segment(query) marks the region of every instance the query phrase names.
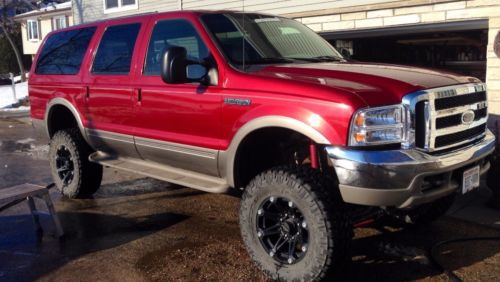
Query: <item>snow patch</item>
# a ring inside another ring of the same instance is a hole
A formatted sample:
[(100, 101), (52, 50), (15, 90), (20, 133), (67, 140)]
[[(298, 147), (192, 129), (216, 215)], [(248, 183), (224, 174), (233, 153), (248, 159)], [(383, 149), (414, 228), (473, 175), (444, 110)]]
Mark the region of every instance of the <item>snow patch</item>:
[[(12, 87), (11, 85), (3, 85), (1, 86), (0, 87), (0, 109), (7, 108), (13, 104), (14, 104), (18, 101), (15, 101), (13, 96)], [(28, 95), (28, 83), (26, 82), (21, 82), (23, 83), (19, 83), (15, 84), (16, 94), (16, 98), (19, 100), (27, 97)]]

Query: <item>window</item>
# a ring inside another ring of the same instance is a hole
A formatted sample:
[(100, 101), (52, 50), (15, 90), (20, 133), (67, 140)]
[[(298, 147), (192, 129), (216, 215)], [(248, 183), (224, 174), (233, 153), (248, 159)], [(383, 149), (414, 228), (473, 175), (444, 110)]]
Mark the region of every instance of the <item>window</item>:
[(138, 9), (138, 6), (137, 1), (139, 0), (104, 0), (104, 13), (111, 13), (130, 10), (137, 9)]
[(73, 30), (55, 33), (48, 38), (42, 49), (38, 59), (35, 72), (38, 74), (53, 75), (73, 75), (79, 72), (85, 53), (92, 37), (96, 30), (96, 27), (89, 27), (80, 29)]
[(27, 20), (27, 32), (28, 40), (31, 41), (37, 41), (40, 39), (39, 32), (38, 21), (36, 20)]
[(195, 61), (202, 61), (207, 60), (210, 54), (206, 46), (193, 26), (187, 20), (165, 20), (157, 23), (152, 33), (145, 62), (144, 74), (149, 75), (160, 75), (160, 64), (163, 53), (169, 48), (175, 46), (186, 48), (188, 59)]
[(234, 65), (241, 67), (245, 64), (288, 63), (298, 61), (307, 62), (336, 61), (343, 60), (342, 56), (326, 41), (317, 34), (297, 21), (285, 18), (256, 14), (208, 14), (201, 17), (203, 21), (225, 54)]
[(103, 36), (94, 59), (92, 70), (93, 73), (126, 75), (130, 72), (131, 60), (133, 55), (135, 44), (139, 32), (140, 26), (139, 22), (134, 24), (122, 25), (108, 27)]
[(53, 30), (56, 30), (64, 28), (67, 26), (66, 20), (66, 16), (58, 16), (53, 18)]

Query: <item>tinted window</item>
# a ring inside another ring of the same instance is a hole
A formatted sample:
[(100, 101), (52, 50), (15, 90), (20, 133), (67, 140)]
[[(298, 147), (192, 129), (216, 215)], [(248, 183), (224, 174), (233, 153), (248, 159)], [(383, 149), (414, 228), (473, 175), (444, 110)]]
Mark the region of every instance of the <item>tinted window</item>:
[(73, 75), (79, 72), (85, 53), (92, 37), (96, 30), (96, 27), (85, 28), (56, 33), (50, 36), (45, 43), (41, 52), (37, 63), (35, 72), (38, 74), (67, 75)]
[(175, 46), (186, 48), (188, 59), (195, 61), (200, 61), (207, 60), (209, 56), (209, 52), (206, 46), (193, 26), (187, 20), (166, 20), (157, 23), (152, 33), (148, 49), (144, 71), (144, 74), (149, 75), (160, 75), (160, 63), (163, 52), (169, 48)]
[(95, 56), (92, 71), (93, 73), (112, 74), (127, 74), (129, 73), (135, 44), (140, 27), (139, 23), (135, 24), (123, 25), (108, 27), (102, 38)]
[(325, 40), (306, 26), (294, 20), (278, 17), (256, 14), (208, 14), (201, 17), (203, 21), (231, 62), (238, 65), (243, 63), (250, 64), (279, 63), (287, 63), (291, 61), (334, 61), (343, 60), (342, 56)]

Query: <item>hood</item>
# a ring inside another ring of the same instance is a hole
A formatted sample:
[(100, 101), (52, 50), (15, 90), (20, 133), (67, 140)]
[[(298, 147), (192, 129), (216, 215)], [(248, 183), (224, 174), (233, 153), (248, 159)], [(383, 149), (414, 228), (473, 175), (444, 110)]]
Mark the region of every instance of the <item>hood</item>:
[(414, 91), (451, 85), (475, 82), (480, 82), (478, 79), (471, 77), (454, 74), (447, 72), (414, 67), (371, 63), (333, 62), (331, 63), (317, 63), (297, 64), (275, 65), (266, 67), (255, 72), (254, 75), (286, 79), (330, 87), (332, 91), (337, 90), (345, 91), (356, 94), (370, 106), (394, 104), (400, 103), (403, 96)]

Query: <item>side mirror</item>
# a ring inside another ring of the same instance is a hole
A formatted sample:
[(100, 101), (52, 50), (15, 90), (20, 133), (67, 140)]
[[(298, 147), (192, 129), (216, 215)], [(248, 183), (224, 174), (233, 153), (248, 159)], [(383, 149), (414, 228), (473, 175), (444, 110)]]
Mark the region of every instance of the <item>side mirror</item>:
[(188, 64), (187, 59), (187, 52), (185, 48), (181, 47), (171, 47), (165, 51), (162, 57), (161, 64), (161, 77), (164, 82), (171, 84), (178, 84), (187, 82), (186, 68)]
[(174, 84), (179, 84), (189, 82), (196, 82), (205, 83), (207, 74), (208, 72), (206, 67), (200, 63), (191, 61), (187, 59), (187, 50), (182, 47), (170, 47), (163, 55), (161, 65), (161, 78), (165, 83)]

